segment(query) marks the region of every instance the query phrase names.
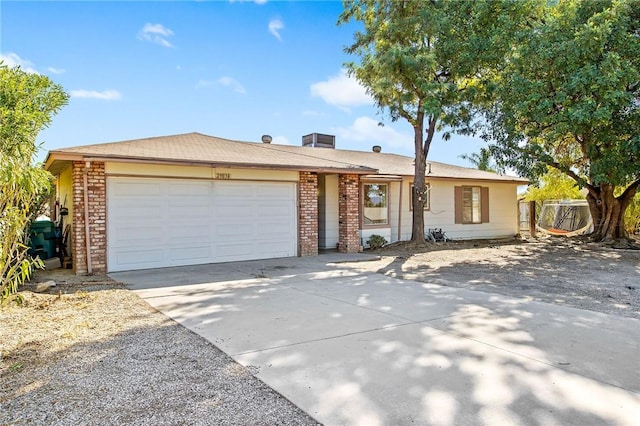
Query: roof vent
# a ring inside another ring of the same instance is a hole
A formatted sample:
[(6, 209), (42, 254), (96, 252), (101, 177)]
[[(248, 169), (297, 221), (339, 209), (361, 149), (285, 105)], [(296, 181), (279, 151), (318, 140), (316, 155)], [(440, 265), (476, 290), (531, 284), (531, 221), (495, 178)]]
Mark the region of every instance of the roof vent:
[(270, 144), (272, 141), (272, 137), (269, 135), (262, 135), (261, 139), (263, 144)]
[(315, 133), (311, 133), (313, 134), (306, 135), (302, 137), (302, 146), (306, 146), (322, 148), (330, 148), (335, 149), (335, 135), (330, 135)]
[(382, 148), (381, 147), (380, 145), (375, 145), (372, 147), (372, 151), (376, 153), (380, 153)]

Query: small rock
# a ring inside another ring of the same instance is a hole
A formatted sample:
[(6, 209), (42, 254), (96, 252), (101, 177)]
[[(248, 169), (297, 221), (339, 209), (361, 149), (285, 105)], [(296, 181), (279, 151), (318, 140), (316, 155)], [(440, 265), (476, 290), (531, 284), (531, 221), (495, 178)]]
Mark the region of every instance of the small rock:
[(49, 280), (44, 282), (38, 283), (36, 287), (35, 292), (40, 293), (47, 291), (50, 287), (55, 287), (56, 285), (55, 281), (51, 280)]

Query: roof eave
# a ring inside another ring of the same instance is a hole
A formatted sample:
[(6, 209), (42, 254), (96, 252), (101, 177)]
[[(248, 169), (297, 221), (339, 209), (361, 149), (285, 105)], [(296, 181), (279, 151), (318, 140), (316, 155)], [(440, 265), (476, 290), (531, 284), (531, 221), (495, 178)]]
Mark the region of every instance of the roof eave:
[(191, 160), (180, 160), (161, 158), (153, 158), (147, 157), (143, 158), (132, 156), (119, 156), (79, 153), (56, 151), (52, 151), (48, 154), (45, 166), (47, 170), (56, 161), (105, 161), (147, 164), (177, 165), (188, 166), (255, 169), (298, 171), (303, 171), (323, 173), (344, 173), (364, 175), (368, 174), (377, 173), (377, 169), (369, 168), (360, 166), (354, 167), (323, 167), (268, 164), (258, 164), (234, 162), (219, 162)]

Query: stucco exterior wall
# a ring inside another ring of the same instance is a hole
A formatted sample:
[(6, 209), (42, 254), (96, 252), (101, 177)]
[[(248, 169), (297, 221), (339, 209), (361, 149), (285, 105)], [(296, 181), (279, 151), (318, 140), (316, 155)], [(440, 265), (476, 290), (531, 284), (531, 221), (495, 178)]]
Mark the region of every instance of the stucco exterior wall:
[(72, 167), (68, 165), (58, 176), (56, 182), (56, 200), (59, 204), (60, 207), (66, 207), (68, 210), (68, 215), (64, 217), (63, 232), (66, 225), (70, 225), (70, 230), (69, 237), (66, 249), (68, 254), (72, 256), (73, 238), (73, 216), (74, 212), (73, 193)]
[[(430, 199), (430, 209), (424, 211), (425, 225), (425, 232), (430, 228), (442, 228), (451, 239), (475, 239), (511, 237), (518, 233), (517, 185), (513, 183), (506, 183), (479, 181), (454, 180), (427, 180), (431, 186)], [(477, 186), (489, 188), (489, 222), (478, 224), (455, 224), (455, 207), (454, 190), (455, 186)], [(403, 203), (401, 240), (407, 240), (411, 239), (412, 214), (410, 207), (410, 180), (404, 180), (403, 185)]]
[[(338, 175), (322, 175), (319, 181), (319, 236), (319, 247), (322, 249), (336, 249), (339, 239), (338, 183)], [(322, 183), (320, 186), (320, 180)]]
[(105, 165), (105, 172), (107, 176), (112, 175), (140, 176), (161, 177), (191, 178), (210, 179), (237, 180), (262, 180), (285, 181), (298, 181), (299, 176), (297, 171), (262, 170), (254, 169), (215, 168), (200, 166), (183, 166), (129, 163), (119, 162), (107, 162)]

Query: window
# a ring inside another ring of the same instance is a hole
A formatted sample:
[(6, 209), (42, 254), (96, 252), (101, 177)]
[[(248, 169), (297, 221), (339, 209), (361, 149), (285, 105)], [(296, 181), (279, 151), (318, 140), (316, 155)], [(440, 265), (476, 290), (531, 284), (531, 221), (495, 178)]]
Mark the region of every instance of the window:
[[(426, 183), (425, 186), (425, 192), (423, 196), (423, 206), (424, 210), (430, 210), (430, 190), (431, 192), (430, 184)], [(413, 183), (411, 183), (410, 188), (410, 196), (409, 200), (410, 204), (410, 210), (413, 210), (413, 199), (415, 191), (415, 187), (414, 187)]]
[(463, 187), (463, 209), (462, 213), (463, 217), (463, 223), (481, 223), (481, 187)]
[(489, 205), (488, 188), (476, 186), (465, 186), (463, 187), (455, 187), (455, 223), (470, 224), (477, 224), (489, 222)]
[(363, 224), (365, 226), (388, 225), (388, 189), (387, 184), (364, 183), (363, 188), (363, 209), (364, 213)]

